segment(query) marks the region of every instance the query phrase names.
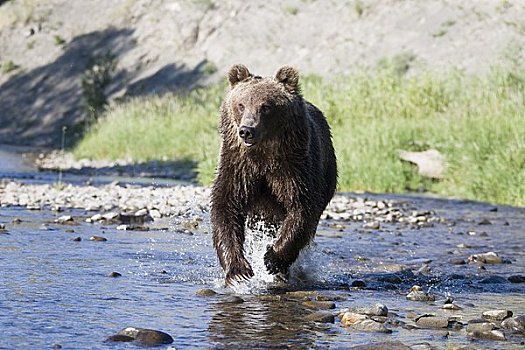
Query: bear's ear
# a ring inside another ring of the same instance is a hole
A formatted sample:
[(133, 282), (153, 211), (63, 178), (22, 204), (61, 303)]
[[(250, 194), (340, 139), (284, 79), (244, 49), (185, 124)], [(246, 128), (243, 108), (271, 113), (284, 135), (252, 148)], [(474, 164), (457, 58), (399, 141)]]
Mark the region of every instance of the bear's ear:
[(237, 83), (242, 81), (248, 78), (253, 76), (249, 71), (247, 67), (241, 64), (237, 64), (233, 66), (229, 70), (228, 74), (228, 78), (230, 83), (230, 87), (234, 87)]
[(282, 83), (288, 92), (293, 93), (299, 93), (299, 75), (298, 71), (294, 68), (290, 66), (282, 66), (277, 72), (275, 78), (278, 82)]

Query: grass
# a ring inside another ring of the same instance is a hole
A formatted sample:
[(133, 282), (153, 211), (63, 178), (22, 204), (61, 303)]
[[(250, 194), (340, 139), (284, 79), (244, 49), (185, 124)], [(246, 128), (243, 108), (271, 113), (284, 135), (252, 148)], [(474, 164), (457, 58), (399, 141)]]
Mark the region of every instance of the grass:
[[(389, 67), (356, 73), (331, 82), (317, 77), (305, 77), (302, 82), (304, 96), (323, 110), (331, 125), (338, 159), (340, 191), (402, 192), (422, 189), (443, 196), (525, 206), (525, 71), (522, 67), (496, 68), (483, 75), (468, 75), (459, 71), (402, 75), (395, 69)], [(219, 146), (218, 125), (218, 109), (225, 90), (224, 83), (207, 88), (196, 90), (186, 95), (135, 99), (120, 105), (111, 106), (107, 112), (79, 143), (74, 151), (77, 157), (100, 158), (119, 158), (130, 157), (138, 161), (167, 158), (183, 160), (188, 159), (198, 162), (199, 181), (207, 185), (213, 180)], [(436, 147), (446, 157), (448, 166), (444, 179), (440, 181), (430, 180), (419, 176), (415, 167), (399, 160), (398, 150), (423, 150)]]

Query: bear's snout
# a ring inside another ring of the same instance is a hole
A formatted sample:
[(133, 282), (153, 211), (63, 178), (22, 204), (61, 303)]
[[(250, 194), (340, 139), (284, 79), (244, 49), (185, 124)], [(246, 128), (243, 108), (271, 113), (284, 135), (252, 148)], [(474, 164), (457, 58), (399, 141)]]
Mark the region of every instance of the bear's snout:
[(239, 129), (239, 137), (243, 140), (245, 145), (247, 146), (251, 146), (256, 143), (256, 130), (254, 127), (244, 126), (240, 126)]

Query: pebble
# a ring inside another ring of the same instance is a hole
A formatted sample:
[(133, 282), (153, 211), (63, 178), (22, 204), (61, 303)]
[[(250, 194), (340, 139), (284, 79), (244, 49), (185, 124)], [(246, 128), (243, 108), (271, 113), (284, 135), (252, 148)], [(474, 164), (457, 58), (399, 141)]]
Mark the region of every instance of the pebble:
[(110, 272), (112, 273), (108, 274), (108, 277), (112, 277), (115, 278), (120, 277), (123, 275), (117, 272)]
[(467, 330), (467, 332), (487, 332), (492, 330), (496, 327), (493, 324), (482, 319), (476, 319), (468, 321)]
[(490, 330), (492, 331), (479, 332), (481, 331), (467, 332), (467, 336), (471, 337), (472, 338), (482, 339), (493, 340), (505, 341), (506, 339), (505, 335), (502, 331), (498, 330)]
[(352, 325), (352, 329), (353, 328), (360, 331), (370, 332), (391, 333), (392, 333), (392, 330), (387, 328), (383, 323), (380, 323), (370, 319), (364, 319), (358, 321)]
[(431, 315), (423, 315), (418, 317), (415, 321), (417, 326), (421, 327), (422, 328), (447, 328), (449, 323), (448, 318), (444, 317), (439, 317)]
[(525, 315), (521, 315), (523, 316), (511, 317), (506, 319), (501, 323), (501, 327), (504, 329), (514, 331), (512, 332), (523, 334), (525, 335)]
[(135, 341), (140, 344), (148, 346), (154, 346), (173, 343), (173, 338), (168, 334), (164, 332), (156, 330), (143, 328), (127, 327), (118, 332), (116, 335), (112, 336), (107, 339), (108, 341), (119, 342), (124, 342)]
[(513, 315), (512, 311), (508, 310), (490, 310), (482, 313), (482, 318), (491, 321), (502, 321), (507, 318), (513, 316)]
[(106, 241), (108, 240), (104, 237), (98, 236), (91, 236), (89, 239), (92, 241)]
[(65, 216), (61, 216), (55, 220), (55, 223), (64, 224), (69, 224), (74, 223), (74, 220), (72, 216), (68, 215), (63, 215)]
[(310, 321), (318, 323), (334, 323), (335, 319), (334, 315), (330, 312), (326, 311), (317, 311), (307, 315), (303, 318), (307, 321)]
[(525, 275), (513, 275), (508, 277), (508, 281), (512, 283), (525, 283)]
[(76, 237), (71, 240), (77, 242), (78, 242), (82, 240), (82, 238), (80, 237)]
[(229, 296), (231, 297), (227, 297), (225, 300), (221, 301), (226, 304), (239, 304), (244, 303), (244, 299), (238, 296)]
[(324, 310), (335, 309), (335, 303), (331, 301), (312, 301), (308, 300), (310, 301), (305, 301), (301, 304), (307, 308), (311, 309)]
[(343, 314), (341, 318), (341, 323), (345, 326), (351, 326), (358, 322), (370, 318), (366, 315), (362, 314), (348, 311)]
[(415, 301), (421, 301), (425, 302), (430, 301), (435, 301), (435, 296), (431, 294), (423, 292), (420, 286), (413, 286), (410, 290), (410, 292), (406, 295), (406, 299), (408, 300)]
[(363, 228), (367, 229), (376, 230), (380, 229), (380, 223), (376, 221), (372, 221), (374, 222), (369, 222), (364, 224), (363, 227)]
[(486, 252), (488, 253), (483, 253), (471, 255), (468, 259), (470, 262), (474, 262), (488, 264), (499, 264), (503, 263), (503, 258), (499, 257), (497, 253), (493, 252)]
[(209, 296), (213, 296), (217, 294), (218, 293), (211, 289), (203, 288), (205, 289), (200, 289), (195, 292), (195, 295), (198, 296), (208, 297)]
[(369, 316), (387, 316), (388, 314), (388, 309), (386, 305), (380, 303), (376, 303), (374, 306), (366, 308), (360, 309), (359, 312), (365, 314)]
[(347, 349), (354, 350), (412, 350), (413, 348), (406, 345), (399, 341), (388, 341), (386, 342), (374, 343), (370, 344), (354, 346)]

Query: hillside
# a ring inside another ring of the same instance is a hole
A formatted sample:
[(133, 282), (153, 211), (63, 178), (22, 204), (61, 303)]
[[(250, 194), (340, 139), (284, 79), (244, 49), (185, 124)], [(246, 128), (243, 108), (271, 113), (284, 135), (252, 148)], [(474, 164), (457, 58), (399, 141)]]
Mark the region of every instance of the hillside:
[(63, 126), (67, 126), (70, 141), (82, 130), (79, 126), (86, 117), (82, 84), (106, 67), (109, 73), (104, 86), (105, 93), (111, 99), (184, 90), (218, 80), (233, 63), (242, 62), (259, 74), (271, 74), (282, 64), (293, 64), (304, 74), (315, 74), (328, 78), (346, 73), (362, 66), (374, 66), (391, 57), (401, 65), (415, 69), (444, 70), (455, 67), (471, 72), (482, 71), (504, 59), (523, 60), (525, 43), (525, 4), (522, 0), (506, 1), (458, 1), (377, 0), (331, 1), (302, 0), (282, 2), (274, 0), (258, 1), (167, 0), (163, 1), (143, 0), (84, 1), (48, 0), (13, 0), (0, 2), (0, 143), (5, 143), (59, 147)]

